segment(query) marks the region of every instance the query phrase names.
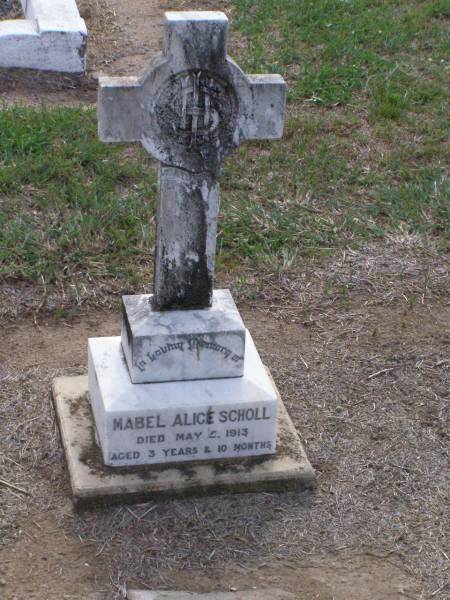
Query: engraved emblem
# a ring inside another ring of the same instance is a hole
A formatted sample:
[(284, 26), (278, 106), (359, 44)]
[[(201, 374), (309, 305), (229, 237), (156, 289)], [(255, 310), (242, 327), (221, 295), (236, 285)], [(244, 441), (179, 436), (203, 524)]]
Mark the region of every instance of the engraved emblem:
[(156, 101), (155, 110), (159, 126), (166, 135), (181, 145), (193, 148), (211, 145), (224, 136), (232, 135), (237, 107), (236, 97), (230, 85), (217, 76), (201, 70), (194, 70), (180, 73), (172, 77), (163, 88)]

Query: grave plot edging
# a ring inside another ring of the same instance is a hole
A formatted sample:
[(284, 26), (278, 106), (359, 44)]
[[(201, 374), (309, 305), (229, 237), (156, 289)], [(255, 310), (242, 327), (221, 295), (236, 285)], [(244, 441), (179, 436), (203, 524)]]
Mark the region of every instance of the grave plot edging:
[(80, 17), (75, 0), (21, 0), (26, 19), (8, 20), (0, 22), (0, 68), (22, 68), (73, 73), (83, 73), (86, 68), (86, 49), (87, 31), (85, 21)]

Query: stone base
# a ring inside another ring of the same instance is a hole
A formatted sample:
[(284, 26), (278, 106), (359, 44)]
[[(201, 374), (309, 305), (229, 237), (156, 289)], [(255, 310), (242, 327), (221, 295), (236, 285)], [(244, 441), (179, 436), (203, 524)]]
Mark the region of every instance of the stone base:
[(95, 426), (88, 399), (88, 378), (84, 376), (55, 378), (52, 388), (54, 403), (67, 463), (75, 506), (80, 508), (128, 502), (143, 502), (153, 498), (255, 491), (280, 491), (313, 487), (315, 476), (296, 431), (280, 398), (278, 409), (278, 438), (276, 455), (258, 457), (139, 467), (113, 468), (104, 465), (101, 453), (95, 441)]
[(198, 310), (173, 310), (157, 311), (152, 308), (152, 295), (123, 296), (123, 313), (122, 344), (132, 383), (143, 383), (235, 377), (242, 376), (244, 371), (245, 327), (229, 290), (214, 290), (211, 307)]
[(262, 362), (249, 333), (247, 332), (244, 375), (240, 377), (219, 379), (138, 384), (131, 383), (118, 337), (89, 338), (89, 394), (105, 464), (116, 467), (269, 454), (275, 453), (277, 421), (277, 391)]

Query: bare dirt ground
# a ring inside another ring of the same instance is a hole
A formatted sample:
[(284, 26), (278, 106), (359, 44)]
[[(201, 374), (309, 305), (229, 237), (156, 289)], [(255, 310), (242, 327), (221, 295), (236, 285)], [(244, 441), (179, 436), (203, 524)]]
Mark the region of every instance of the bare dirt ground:
[[(0, 596), (9, 600), (78, 598), (123, 598), (127, 587), (182, 589), (205, 591), (277, 587), (296, 593), (299, 600), (447, 599), (445, 583), (447, 505), (445, 487), (449, 353), (448, 264), (429, 242), (407, 234), (367, 246), (362, 252), (346, 252), (319, 264), (308, 262), (287, 273), (250, 276), (246, 287), (233, 286), (243, 317), (276, 381), (319, 478), (314, 492), (240, 495), (149, 503), (73, 513), (69, 484), (49, 392), (54, 375), (86, 372), (86, 337), (119, 333), (119, 312), (80, 304), (79, 312), (71, 321), (53, 318), (43, 306), (34, 325), (30, 304), (39, 304), (39, 293), (18, 307), (15, 315), (3, 310), (1, 365), (0, 480), (0, 495)], [(4, 293), (0, 304), (11, 304), (11, 298)]]
[[(123, 291), (117, 281), (47, 289), (16, 282), (0, 282), (0, 588), (1, 600), (111, 599), (124, 597), (127, 587), (182, 589), (201, 591), (278, 587), (296, 593), (299, 600), (448, 599), (445, 576), (448, 511), (445, 490), (449, 355), (448, 263), (431, 242), (416, 236), (401, 235), (368, 245), (362, 252), (347, 251), (323, 262), (300, 262), (283, 273), (248, 273), (246, 282), (221, 275), (217, 286), (230, 285), (266, 364), (271, 370), (319, 477), (314, 492), (230, 496), (159, 502), (74, 513), (70, 501), (70, 488), (49, 392), (52, 378), (58, 375), (85, 373), (87, 337), (119, 333), (118, 299)], [(91, 32), (88, 75), (82, 78), (14, 71), (0, 73), (0, 103), (94, 104), (98, 73), (121, 74), (140, 69), (160, 45), (163, 9), (228, 8), (228, 2), (159, 2), (155, 0), (79, 0), (79, 6)]]

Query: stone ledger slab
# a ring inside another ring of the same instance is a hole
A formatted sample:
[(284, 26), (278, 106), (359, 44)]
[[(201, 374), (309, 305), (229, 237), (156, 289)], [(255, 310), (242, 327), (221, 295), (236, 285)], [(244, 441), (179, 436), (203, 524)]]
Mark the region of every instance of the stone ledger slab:
[(154, 309), (152, 305), (153, 295), (132, 295), (123, 297), (122, 344), (132, 383), (142, 383), (231, 377), (241, 377), (244, 371), (245, 327), (229, 290), (214, 290), (212, 306), (204, 309), (159, 311)]
[(82, 508), (127, 502), (139, 502), (162, 497), (179, 497), (236, 492), (300, 490), (313, 487), (315, 476), (298, 435), (288, 415), (280, 398), (278, 398), (278, 434), (276, 455), (198, 462), (122, 468), (104, 466), (101, 453), (95, 441), (95, 425), (88, 399), (88, 378), (84, 376), (58, 377), (53, 381), (52, 393), (62, 441), (66, 456), (74, 503), (77, 508)]
[(196, 593), (184, 591), (157, 591), (135, 590), (129, 590), (127, 594), (128, 600), (295, 600), (296, 596), (292, 593), (277, 589), (268, 589), (264, 590), (250, 590), (231, 592)]
[(89, 393), (105, 464), (111, 466), (124, 466), (270, 454), (275, 453), (277, 421), (277, 391), (264, 367), (251, 337), (247, 331), (244, 373), (242, 377), (191, 381), (138, 384), (131, 384), (119, 337), (89, 338)]

